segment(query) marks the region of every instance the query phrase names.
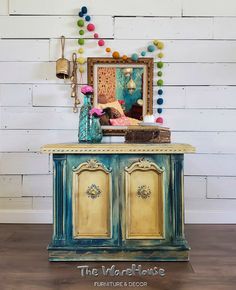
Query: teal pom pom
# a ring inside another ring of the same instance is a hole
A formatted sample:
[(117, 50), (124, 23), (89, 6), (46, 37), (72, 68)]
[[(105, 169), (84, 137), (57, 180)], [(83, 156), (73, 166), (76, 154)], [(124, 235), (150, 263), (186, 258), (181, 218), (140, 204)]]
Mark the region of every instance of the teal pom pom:
[(88, 23), (91, 19), (91, 18), (88, 14), (85, 18), (85, 19)]
[(157, 100), (157, 104), (160, 105), (162, 105), (164, 101), (162, 98), (158, 98)]
[(146, 55), (146, 51), (142, 51), (141, 53), (141, 57), (142, 55), (143, 57)]
[(155, 51), (155, 46), (153, 45), (149, 45), (147, 48), (148, 51), (151, 52)]
[(163, 94), (163, 90), (161, 89), (158, 90), (158, 95), (162, 95)]
[(133, 53), (131, 56), (131, 58), (133, 61), (137, 61), (138, 59), (138, 54), (137, 53)]

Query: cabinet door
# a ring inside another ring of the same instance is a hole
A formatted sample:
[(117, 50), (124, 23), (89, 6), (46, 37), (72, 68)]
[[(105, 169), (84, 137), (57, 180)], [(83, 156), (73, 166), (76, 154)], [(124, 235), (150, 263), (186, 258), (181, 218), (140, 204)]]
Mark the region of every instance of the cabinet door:
[(69, 166), (71, 173), (72, 180), (71, 184), (72, 198), (72, 236), (74, 241), (79, 245), (94, 246), (113, 246), (118, 244), (118, 210), (117, 187), (117, 183), (113, 176), (115, 176), (116, 168), (115, 155), (111, 158), (103, 156), (81, 156), (75, 155), (72, 159)]
[(168, 156), (152, 156), (145, 158), (140, 157), (140, 158), (128, 156), (123, 158), (121, 165), (122, 177), (124, 181), (124, 189), (122, 215), (122, 230), (123, 244), (133, 247), (138, 245), (147, 246), (156, 244), (157, 245), (165, 243), (169, 238), (169, 234), (166, 235), (166, 230), (169, 222), (166, 218), (166, 212), (168, 205), (167, 193), (169, 189), (169, 160)]

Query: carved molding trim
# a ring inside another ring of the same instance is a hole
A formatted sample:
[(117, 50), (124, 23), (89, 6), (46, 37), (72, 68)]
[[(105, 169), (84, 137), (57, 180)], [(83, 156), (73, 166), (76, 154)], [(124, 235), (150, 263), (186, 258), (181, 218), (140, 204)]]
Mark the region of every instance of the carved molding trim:
[(64, 154), (97, 154), (101, 153), (106, 154), (129, 154), (127, 153), (133, 154), (140, 153), (140, 154), (144, 153), (163, 154), (178, 154), (191, 153), (195, 153), (195, 148), (188, 144), (174, 144), (176, 143), (170, 144), (128, 144), (124, 143), (120, 144), (114, 143), (89, 144), (77, 144), (54, 144), (44, 145), (41, 149), (41, 153)]
[(77, 167), (73, 167), (72, 170), (76, 173), (78, 173), (84, 170), (91, 170), (91, 171), (100, 169), (101, 170), (106, 171), (104, 172), (109, 173), (113, 170), (111, 168), (107, 168), (104, 164), (100, 163), (98, 160), (94, 159), (91, 159), (81, 164)]
[(131, 166), (127, 167), (125, 167), (125, 171), (129, 173), (129, 174), (138, 169), (144, 170), (148, 170), (152, 169), (156, 170), (159, 174), (163, 173), (164, 169), (165, 168), (161, 167), (158, 166), (154, 163), (144, 158), (142, 158), (137, 161), (134, 162)]

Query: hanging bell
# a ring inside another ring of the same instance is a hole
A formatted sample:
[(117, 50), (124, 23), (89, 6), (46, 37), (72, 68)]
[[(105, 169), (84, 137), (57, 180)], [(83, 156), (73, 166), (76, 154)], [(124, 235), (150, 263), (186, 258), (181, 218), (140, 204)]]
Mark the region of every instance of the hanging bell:
[(61, 43), (62, 53), (62, 57), (56, 61), (56, 76), (60, 79), (68, 79), (70, 75), (70, 61), (65, 58), (64, 57), (65, 41), (65, 37), (63, 36), (61, 36)]

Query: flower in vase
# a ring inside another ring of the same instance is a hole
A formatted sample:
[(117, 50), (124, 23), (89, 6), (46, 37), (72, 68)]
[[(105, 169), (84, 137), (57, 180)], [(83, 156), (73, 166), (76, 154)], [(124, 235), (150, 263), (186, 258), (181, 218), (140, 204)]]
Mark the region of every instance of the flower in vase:
[(125, 101), (123, 100), (119, 100), (117, 101), (121, 104), (119, 105), (124, 105), (125, 103)]
[(89, 112), (90, 115), (96, 117), (102, 117), (100, 116), (104, 115), (104, 113), (102, 109), (98, 108), (92, 108)]
[(88, 85), (84, 85), (81, 89), (81, 93), (85, 94), (83, 95), (88, 95), (93, 93), (93, 87)]

